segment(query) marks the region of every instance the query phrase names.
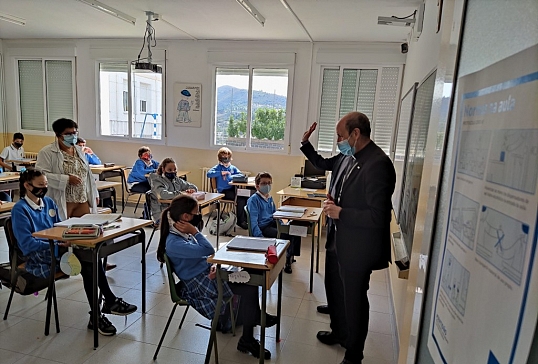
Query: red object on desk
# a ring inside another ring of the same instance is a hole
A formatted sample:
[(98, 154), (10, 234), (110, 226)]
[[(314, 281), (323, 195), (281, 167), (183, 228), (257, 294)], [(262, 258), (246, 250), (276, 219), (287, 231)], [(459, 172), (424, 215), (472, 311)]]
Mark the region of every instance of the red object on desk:
[(276, 264), (278, 261), (278, 257), (276, 249), (276, 246), (272, 245), (270, 245), (267, 250), (266, 254), (266, 258), (268, 262), (272, 264)]

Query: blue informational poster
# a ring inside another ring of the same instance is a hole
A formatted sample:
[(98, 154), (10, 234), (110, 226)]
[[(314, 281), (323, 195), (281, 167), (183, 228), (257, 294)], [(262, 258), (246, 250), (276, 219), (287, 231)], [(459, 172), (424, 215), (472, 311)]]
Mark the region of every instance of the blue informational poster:
[(457, 134), (452, 176), (452, 187), (444, 243), (440, 254), (428, 344), (430, 352), (437, 363), (526, 363), (538, 316), (537, 224), (538, 214), (537, 182), (538, 178), (538, 52), (537, 45), (458, 80), (458, 97), (456, 105)]

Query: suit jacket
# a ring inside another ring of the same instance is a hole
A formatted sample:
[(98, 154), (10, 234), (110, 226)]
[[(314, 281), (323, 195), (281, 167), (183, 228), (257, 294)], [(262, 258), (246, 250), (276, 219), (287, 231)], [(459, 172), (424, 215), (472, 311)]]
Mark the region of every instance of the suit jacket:
[(391, 260), (390, 233), (391, 210), (392, 208), (391, 197), (395, 187), (395, 172), (392, 162), (382, 149), (372, 141), (360, 151), (355, 154), (355, 163), (343, 183), (340, 196), (334, 196), (337, 205), (343, 208), (336, 223), (336, 248), (339, 264), (344, 268), (350, 270), (360, 270), (369, 269), (374, 270), (386, 268)]
[[(327, 171), (332, 171), (332, 176), (330, 184), (328, 191), (331, 191), (333, 187), (337, 182), (337, 176), (341, 166), (344, 161), (346, 160), (346, 156), (340, 153), (330, 158), (325, 158), (318, 154), (311, 143), (307, 142), (300, 148), (303, 153), (314, 166), (319, 169)], [(328, 237), (327, 239), (325, 248), (331, 250), (335, 250), (334, 240)], [(329, 234), (334, 223), (333, 219), (327, 218), (327, 233)]]

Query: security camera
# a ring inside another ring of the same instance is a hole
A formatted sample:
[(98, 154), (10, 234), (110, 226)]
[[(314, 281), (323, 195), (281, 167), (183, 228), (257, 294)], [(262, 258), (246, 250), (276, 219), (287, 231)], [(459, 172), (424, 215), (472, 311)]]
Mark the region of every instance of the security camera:
[(401, 46), (401, 53), (405, 54), (406, 53), (408, 52), (408, 43), (406, 42), (404, 43), (402, 43)]

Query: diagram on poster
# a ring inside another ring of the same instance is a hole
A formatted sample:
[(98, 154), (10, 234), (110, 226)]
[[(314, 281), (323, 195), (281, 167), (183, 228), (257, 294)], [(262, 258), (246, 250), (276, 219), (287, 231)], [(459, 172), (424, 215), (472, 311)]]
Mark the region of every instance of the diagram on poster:
[(470, 249), (474, 250), (474, 242), (479, 211), (479, 204), (465, 196), (457, 192), (455, 192), (451, 210), (450, 231), (463, 243)]
[(500, 130), (494, 134), (487, 170), (487, 176), (485, 180), (517, 190), (532, 194), (535, 192), (538, 173), (538, 130)]
[(468, 290), (470, 275), (469, 271), (462, 266), (453, 256), (450, 251), (447, 251), (443, 265), (443, 273), (441, 279), (441, 286), (449, 298), (452, 303), (461, 315), (464, 316)]
[(529, 232), (529, 226), (513, 218), (483, 205), (480, 219), (480, 223), (476, 253), (498, 269), (516, 284), (520, 286), (523, 273)]
[(487, 161), (491, 132), (492, 131), (473, 130), (475, 131), (470, 131), (462, 132), (459, 151), (458, 172), (478, 178), (483, 179)]

